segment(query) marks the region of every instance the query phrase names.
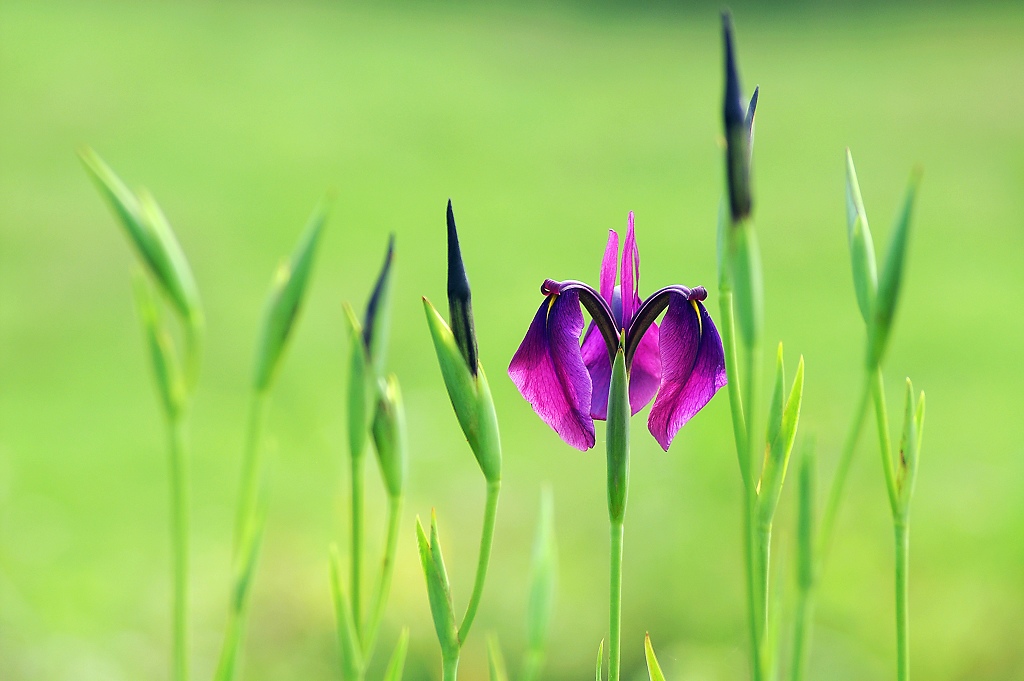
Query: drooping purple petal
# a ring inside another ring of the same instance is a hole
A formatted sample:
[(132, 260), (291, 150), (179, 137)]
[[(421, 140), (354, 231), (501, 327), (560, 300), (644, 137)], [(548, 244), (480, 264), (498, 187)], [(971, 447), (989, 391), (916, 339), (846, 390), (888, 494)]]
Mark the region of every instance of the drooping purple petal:
[(690, 300), (682, 295), (672, 295), (660, 331), (662, 370), (662, 383), (648, 420), (649, 430), (666, 452), (675, 435), (690, 418), (706, 405), (718, 390), (726, 384), (726, 375), (723, 346), (716, 328), (705, 308), (699, 300)]
[(659, 329), (657, 324), (652, 324), (646, 331), (633, 357), (629, 372), (629, 395), (632, 414), (636, 414), (653, 399), (658, 391), (661, 382), (662, 366), (659, 338)]
[(566, 443), (582, 451), (593, 447), (595, 443), (594, 423), (590, 414), (592, 385), (590, 376), (581, 356), (579, 338), (584, 326), (578, 291), (566, 291), (549, 296), (540, 307), (522, 343), (511, 361), (508, 372), (513, 382), (541, 419), (556, 431)]
[(621, 324), (624, 328), (628, 328), (634, 314), (640, 305), (640, 298), (638, 293), (640, 260), (634, 232), (634, 214), (630, 210), (628, 218), (628, 227), (622, 252), (620, 274), (622, 305), (622, 317)]

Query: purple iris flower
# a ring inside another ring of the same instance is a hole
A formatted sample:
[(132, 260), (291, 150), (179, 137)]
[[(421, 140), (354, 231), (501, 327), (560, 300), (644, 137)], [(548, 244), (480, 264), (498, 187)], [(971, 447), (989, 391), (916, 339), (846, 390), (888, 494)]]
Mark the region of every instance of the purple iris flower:
[[(720, 336), (702, 302), (708, 297), (705, 288), (674, 285), (660, 289), (642, 301), (638, 293), (639, 255), (634, 233), (634, 217), (631, 211), (619, 266), (619, 236), (611, 229), (600, 272), (599, 292), (583, 282), (545, 280), (540, 289), (546, 297), (509, 366), (509, 376), (536, 412), (567, 444), (584, 451), (596, 445), (594, 421), (606, 419), (612, 361), (622, 342), (628, 374), (631, 411), (633, 415), (654, 399), (648, 422), (649, 430), (666, 452), (676, 434), (726, 383), (724, 352)], [(584, 322), (581, 304), (593, 319), (580, 345)], [(660, 328), (655, 321), (665, 311)]]

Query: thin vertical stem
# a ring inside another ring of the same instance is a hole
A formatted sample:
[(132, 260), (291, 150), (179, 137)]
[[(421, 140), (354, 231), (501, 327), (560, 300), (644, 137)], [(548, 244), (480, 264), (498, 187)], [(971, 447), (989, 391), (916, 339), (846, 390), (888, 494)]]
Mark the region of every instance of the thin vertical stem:
[(442, 656), (442, 681), (456, 681), (459, 662), (459, 656), (457, 652), (453, 657)]
[(364, 479), (363, 472), (364, 452), (353, 452), (351, 459), (351, 545), (350, 588), (352, 613), (357, 641), (361, 641), (361, 575), (363, 536)]
[(753, 520), (755, 512), (754, 496), (752, 490), (746, 490), (744, 494), (744, 516), (743, 520), (744, 540), (743, 544), (746, 573), (748, 624), (750, 640), (751, 670), (753, 681), (761, 681), (763, 676), (761, 664), (760, 649), (761, 631), (759, 625), (757, 594), (757, 577), (755, 563), (757, 550), (756, 546), (757, 542), (753, 526)]
[(619, 681), (620, 674), (621, 624), (621, 609), (622, 569), (624, 526), (622, 520), (610, 522), (610, 538), (611, 542), (610, 559), (610, 601), (609, 681)]
[(845, 488), (845, 484), (867, 410), (871, 393), (872, 373), (869, 369), (865, 377), (861, 394), (842, 449), (833, 481), (826, 504), (816, 542), (819, 553), (818, 563), (821, 563), (830, 547), (831, 536), (837, 516), (838, 510)]
[(772, 526), (771, 522), (758, 522), (757, 532), (758, 564), (759, 590), (764, 596), (762, 605), (765, 630), (767, 630), (768, 614), (768, 599), (769, 591)]
[(261, 455), (262, 450), (261, 445), (264, 420), (269, 402), (267, 390), (254, 390), (250, 400), (246, 436), (243, 453), (240, 493), (236, 515), (234, 542), (234, 552), (236, 560), (244, 542), (249, 526), (255, 516), (262, 464)]
[(402, 497), (389, 497), (388, 516), (388, 526), (384, 553), (381, 563), (381, 573), (371, 612), (371, 618), (366, 629), (363, 659), (369, 661), (372, 657), (374, 645), (388, 597), (394, 571), (401, 515)]
[(761, 547), (761, 539), (756, 531), (756, 514), (757, 510), (756, 481), (758, 475), (754, 468), (756, 458), (755, 433), (756, 396), (759, 385), (760, 354), (757, 342), (745, 348), (746, 378), (743, 388), (746, 411), (746, 450), (743, 455), (746, 461), (748, 476), (746, 481), (748, 498), (746, 510), (748, 514), (747, 529), (751, 546), (751, 561), (757, 561), (753, 566), (750, 585), (755, 610), (750, 616), (755, 619), (754, 626), (757, 636), (754, 645), (758, 650), (767, 625), (767, 547)]
[(487, 483), (487, 493), (476, 575), (473, 589), (468, 606), (458, 631), (458, 638), (460, 646), (466, 639), (477, 612), (484, 588), (493, 538), (500, 487), (500, 480)]
[(876, 417), (876, 422), (886, 484), (891, 510), (895, 518), (898, 510), (897, 493), (889, 427), (886, 409), (884, 381), (880, 367), (876, 365), (873, 373), (872, 388)]
[(895, 580), (896, 602), (897, 656), (897, 681), (909, 681), (909, 622), (908, 599), (909, 569), (909, 524), (904, 520), (897, 520), (894, 526), (895, 542)]
[(746, 487), (749, 479), (749, 463), (743, 455), (746, 450), (746, 424), (737, 363), (737, 354), (735, 340), (735, 319), (733, 305), (733, 293), (723, 289), (720, 293), (721, 315), (721, 335), (725, 352), (727, 379), (727, 387), (731, 411), (735, 443), (741, 475)]
[(186, 681), (188, 677), (188, 492), (187, 478), (188, 472), (183, 416), (179, 413), (172, 416), (169, 423), (170, 447), (172, 558), (173, 582), (173, 680)]
[(813, 617), (813, 588), (800, 588), (795, 614), (794, 634), (792, 644), (792, 652), (790, 670), (790, 681), (802, 681), (806, 670), (810, 639), (810, 624)]

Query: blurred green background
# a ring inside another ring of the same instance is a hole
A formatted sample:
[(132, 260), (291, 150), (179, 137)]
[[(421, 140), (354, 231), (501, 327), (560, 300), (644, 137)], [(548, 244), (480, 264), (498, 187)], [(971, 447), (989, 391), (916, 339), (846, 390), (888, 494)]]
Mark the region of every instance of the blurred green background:
[[(166, 440), (130, 295), (131, 252), (73, 152), (92, 144), (126, 180), (156, 193), (191, 259), (207, 307), (209, 340), (193, 418), (193, 670), (198, 680), (211, 675), (226, 611), (230, 539), (255, 330), (271, 275), (325, 190), (337, 195), (308, 301), (271, 405), (270, 520), (255, 590), (243, 679), (337, 679), (337, 655), (327, 577), (327, 544), (345, 539), (344, 299), (363, 307), (391, 230), (399, 239), (391, 366), (404, 385), (412, 441), (411, 490), (383, 643), (389, 648), (403, 623), (413, 630), (407, 679), (439, 678), (439, 663), (413, 536), (413, 519), (436, 507), (457, 604), (464, 606), (472, 581), (483, 496), (482, 479), (450, 411), (424, 323), (420, 295), (444, 304), (444, 205), (452, 197), (474, 292), (480, 347), (503, 422), (505, 479), (488, 590), (461, 667), (466, 680), (485, 678), (485, 632), (497, 632), (514, 669), (524, 642), (525, 573), (542, 482), (554, 487), (561, 574), (547, 678), (590, 676), (597, 644), (607, 631), (607, 540), (603, 451), (572, 451), (536, 418), (503, 373), (537, 306), (544, 277), (595, 279), (608, 228), (624, 229), (628, 209), (636, 211), (645, 293), (667, 283), (707, 284), (716, 314), (714, 227), (720, 192), (720, 49), (717, 7), (510, 7), (485, 4), (348, 6), (331, 3), (0, 3), (0, 679), (167, 679), (170, 634)], [(851, 146), (880, 251), (913, 165), (924, 167), (906, 287), (885, 369), (894, 420), (906, 374), (928, 393), (928, 419), (912, 531), (911, 632), (914, 676), (933, 680), (1024, 679), (1024, 420), (1021, 415), (1024, 266), (1024, 12), (1020, 6), (878, 4), (827, 8), (734, 6), (744, 85), (761, 84), (756, 161), (757, 212), (767, 284), (767, 339), (784, 339), (790, 371), (803, 353), (808, 376), (800, 431), (817, 436), (823, 482), (829, 481), (860, 382), (862, 331), (847, 264), (842, 153)], [(666, 456), (635, 419), (632, 487), (626, 532), (624, 650), (628, 678), (641, 678), (643, 632), (650, 631), (669, 679), (746, 678), (738, 477), (724, 393), (684, 430)], [(858, 454), (820, 596), (810, 669), (812, 679), (886, 679), (894, 668), (891, 528), (873, 432), (869, 429)], [(792, 480), (777, 520), (778, 564), (786, 575), (793, 522)], [(371, 518), (383, 528), (382, 498), (371, 467)]]

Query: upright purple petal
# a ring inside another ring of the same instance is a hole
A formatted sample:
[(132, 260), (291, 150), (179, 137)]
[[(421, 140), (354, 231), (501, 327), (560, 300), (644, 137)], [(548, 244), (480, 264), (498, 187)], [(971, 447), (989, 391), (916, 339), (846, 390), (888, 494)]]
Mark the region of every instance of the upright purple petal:
[(513, 382), (541, 419), (556, 431), (566, 443), (580, 450), (587, 450), (595, 445), (595, 433), (593, 420), (590, 414), (592, 385), (590, 376), (581, 356), (579, 340), (583, 327), (583, 318), (577, 291), (550, 295), (540, 307), (522, 343), (511, 361), (508, 372)]
[(602, 262), (599, 283), (599, 291), (602, 296), (611, 306), (617, 271), (617, 265), (619, 242), (618, 234), (613, 230), (609, 230), (609, 236)]
[(717, 391), (726, 384), (724, 351), (720, 337), (709, 315), (700, 301), (687, 299), (681, 295), (673, 295), (660, 330), (662, 369), (662, 383), (648, 420), (649, 430), (666, 452), (674, 437), (686, 422), (708, 403)]
[(606, 343), (600, 333), (591, 322), (581, 348), (581, 355), (592, 382), (591, 417), (596, 420), (605, 420), (607, 416), (607, 406), (610, 386), (611, 364)]
[(634, 313), (639, 307), (641, 302), (638, 292), (640, 259), (634, 232), (634, 213), (630, 211), (628, 217), (628, 228), (622, 251), (620, 273), (622, 305), (622, 327), (628, 328)]
[(659, 329), (657, 324), (652, 324), (647, 330), (641, 340), (633, 357), (629, 372), (629, 395), (632, 414), (635, 414), (650, 402), (658, 391), (661, 382), (662, 366), (659, 338)]

